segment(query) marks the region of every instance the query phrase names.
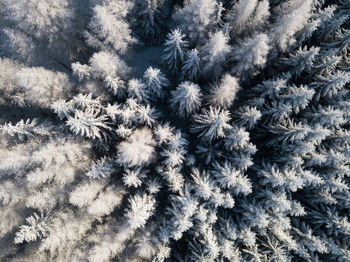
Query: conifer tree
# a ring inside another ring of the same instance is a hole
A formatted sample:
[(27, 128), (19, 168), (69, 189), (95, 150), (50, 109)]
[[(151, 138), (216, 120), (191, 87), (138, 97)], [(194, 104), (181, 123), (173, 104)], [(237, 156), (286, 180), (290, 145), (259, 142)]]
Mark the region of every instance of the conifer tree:
[(145, 1), (109, 0), (0, 0), (0, 261), (88, 261), (92, 262), (133, 261), (350, 261), (349, 187), (350, 159), (349, 27), (350, 5), (349, 0), (316, 1), (306, 0), (221, 0), (149, 0)]
[(201, 103), (201, 94), (200, 87), (196, 84), (195, 84), (188, 81), (181, 83), (176, 89), (176, 90), (171, 91), (171, 94), (170, 105), (174, 112), (183, 118), (192, 114), (198, 109)]
[(161, 98), (164, 96), (164, 88), (168, 87), (169, 83), (168, 79), (166, 77), (159, 69), (155, 68), (149, 67), (145, 72), (143, 76), (147, 90), (148, 97), (150, 97), (150, 99)]
[(213, 88), (209, 97), (209, 102), (214, 106), (221, 107), (225, 108), (230, 106), (234, 100), (238, 91), (240, 87), (236, 78), (228, 74), (227, 74), (222, 77), (222, 78), (219, 84), (213, 87)]
[(211, 141), (214, 139), (226, 136), (225, 131), (231, 128), (229, 121), (231, 120), (229, 112), (225, 110), (221, 110), (217, 108), (211, 107), (210, 106), (209, 110), (203, 110), (203, 112), (194, 116), (195, 125), (191, 129), (192, 132), (196, 133), (198, 132), (200, 137), (203, 137), (204, 140)]
[(166, 1), (162, 0), (147, 0), (145, 1), (136, 1), (133, 13), (137, 14), (136, 15), (136, 25), (140, 34), (146, 43), (159, 43), (161, 39), (162, 41), (164, 36), (164, 32), (167, 26), (166, 24), (167, 12)]
[(233, 51), (233, 59), (238, 63), (233, 67), (232, 72), (239, 75), (247, 71), (253, 71), (257, 67), (262, 67), (265, 65), (267, 56), (270, 48), (269, 45), (269, 40), (267, 35), (263, 34), (255, 35), (254, 38), (247, 40), (244, 44)]
[(203, 60), (205, 63), (203, 70), (203, 73), (208, 74), (214, 71), (213, 75), (216, 76), (220, 74), (225, 64), (226, 57), (231, 50), (228, 44), (228, 39), (227, 35), (226, 37), (223, 32), (220, 31), (210, 36), (208, 43), (203, 47)]
[(88, 44), (93, 47), (103, 51), (115, 51), (119, 53), (123, 53), (126, 51), (129, 44), (135, 42), (131, 35), (131, 31), (128, 23), (125, 19), (132, 6), (131, 2), (124, 1), (119, 1), (105, 0), (100, 3), (96, 2), (96, 4), (93, 8), (93, 14), (89, 23), (86, 31), (84, 31), (84, 35)]
[(185, 52), (187, 48), (188, 44), (186, 40), (184, 39), (185, 35), (182, 34), (181, 30), (177, 29), (173, 30), (172, 31), (172, 32), (167, 35), (167, 38), (165, 44), (164, 55), (162, 56), (162, 60), (168, 65), (170, 70), (177, 72), (185, 57)]
[(192, 81), (196, 80), (201, 70), (200, 65), (200, 60), (199, 53), (197, 49), (191, 49), (193, 50), (189, 50), (186, 54), (186, 57), (182, 67), (182, 72), (183, 76), (185, 79), (188, 78), (188, 80)]
[(58, 68), (65, 70), (69, 69), (69, 66), (71, 58), (78, 55), (80, 50), (83, 49), (82, 34), (82, 29), (86, 22), (85, 19), (79, 18), (74, 14), (79, 13), (85, 13), (85, 10), (79, 10), (80, 1), (61, 0), (49, 1), (19, 1), (5, 0), (1, 9), (2, 16), (6, 22), (2, 23), (1, 30), (6, 37), (2, 39), (2, 43), (6, 48), (1, 50), (6, 54), (15, 57), (22, 61), (31, 63), (33, 65), (43, 65)]
[(191, 41), (196, 41), (201, 40), (208, 35), (207, 29), (208, 29), (214, 21), (215, 24), (215, 17), (218, 4), (215, 0), (195, 0), (193, 1), (189, 1), (185, 2), (184, 7), (176, 12), (174, 15), (175, 19), (181, 23), (181, 29), (183, 29), (186, 34), (190, 37)]

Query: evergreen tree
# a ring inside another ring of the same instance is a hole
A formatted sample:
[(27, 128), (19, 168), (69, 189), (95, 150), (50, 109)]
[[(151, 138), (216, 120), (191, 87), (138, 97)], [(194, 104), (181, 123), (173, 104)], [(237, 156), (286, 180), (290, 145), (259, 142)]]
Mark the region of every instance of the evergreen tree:
[(182, 73), (184, 78), (189, 80), (192, 81), (196, 80), (201, 70), (200, 65), (200, 60), (199, 53), (197, 49), (192, 49), (187, 52), (185, 60), (182, 67)]
[(100, 3), (97, 1), (91, 1), (97, 3), (93, 8), (93, 14), (89, 23), (88, 28), (84, 33), (88, 45), (103, 51), (115, 51), (119, 53), (125, 53), (129, 44), (134, 42), (128, 22), (126, 20), (127, 15), (132, 6), (131, 2), (123, 1), (104, 0)]
[(219, 84), (213, 87), (213, 88), (209, 97), (209, 102), (214, 106), (221, 107), (225, 108), (231, 106), (232, 102), (233, 102), (240, 87), (236, 78), (228, 74), (227, 74), (222, 77), (222, 78)]
[(231, 128), (229, 121), (231, 120), (229, 112), (225, 110), (221, 110), (217, 108), (211, 107), (210, 106), (209, 110), (203, 110), (201, 114), (194, 115), (194, 119), (195, 125), (190, 130), (195, 133), (199, 133), (199, 136), (206, 140), (210, 142), (214, 139), (226, 136), (225, 131)]
[(78, 56), (79, 51), (83, 49), (84, 44), (82, 41), (82, 29), (86, 23), (84, 16), (85, 10), (80, 8), (81, 1), (60, 0), (48, 1), (17, 1), (7, 0), (2, 3), (1, 11), (4, 21), (1, 25), (1, 30), (4, 36), (1, 43), (4, 47), (1, 52), (14, 57), (22, 61), (31, 63), (33, 65), (43, 65), (58, 68), (65, 70), (69, 69), (70, 61), (72, 57)]
[(222, 71), (225, 65), (225, 61), (228, 54), (231, 51), (228, 42), (229, 39), (223, 34), (224, 33), (220, 31), (210, 36), (208, 43), (203, 47), (203, 60), (205, 64), (203, 69), (203, 73), (206, 74), (213, 73), (214, 76), (218, 76)]
[(173, 111), (177, 114), (182, 118), (183, 118), (192, 114), (198, 109), (199, 109), (201, 102), (201, 94), (200, 87), (196, 84), (195, 84), (188, 81), (181, 83), (176, 89), (176, 90), (171, 91), (171, 94), (170, 105)]
[(191, 40), (192, 41), (196, 41), (204, 39), (204, 37), (208, 35), (207, 29), (211, 26), (213, 22), (215, 23), (216, 10), (218, 5), (215, 0), (196, 0), (190, 1), (185, 2), (184, 7), (176, 12), (174, 15), (175, 19), (181, 24), (181, 27)]
[(44, 221), (41, 219), (39, 217), (35, 212), (34, 215), (29, 217), (25, 220), (27, 221), (29, 225), (23, 225), (20, 227), (20, 231), (16, 233), (15, 241), (14, 239), (15, 244), (23, 243), (25, 241), (27, 242), (36, 241), (37, 239), (45, 236), (47, 232), (46, 226)]
[(156, 98), (162, 98), (164, 95), (164, 91), (163, 89), (167, 87), (169, 84), (169, 82), (165, 75), (158, 69), (156, 68), (149, 67), (145, 72), (143, 76), (147, 90), (147, 94), (151, 99)]
[[(235, 1), (199, 0), (170, 1), (166, 0), (77, 0), (0, 0), (0, 261), (83, 261), (98, 262), (123, 261), (350, 261), (349, 187), (350, 161), (349, 25), (350, 5), (348, 0), (317, 1), (307, 0), (239, 0)], [(158, 45), (168, 32), (164, 47)]]
[(147, 220), (152, 214), (153, 208), (154, 210), (155, 201), (152, 197), (152, 196), (144, 194), (145, 195), (136, 195), (132, 198), (130, 200), (130, 206), (126, 214), (126, 216), (130, 225), (131, 229), (136, 229), (144, 226)]
[(163, 62), (166, 63), (173, 72), (177, 72), (179, 70), (179, 66), (183, 63), (185, 55), (185, 52), (187, 48), (188, 44), (186, 40), (184, 39), (185, 35), (182, 34), (181, 30), (177, 29), (173, 30), (172, 31), (172, 32), (167, 35), (167, 40), (166, 38), (164, 53), (165, 53), (162, 57)]
[(163, 40), (164, 35), (164, 31), (167, 27), (166, 23), (167, 13), (167, 1), (161, 0), (150, 0), (142, 1), (138, 0), (140, 1), (136, 1), (133, 13), (137, 14), (136, 15), (135, 23), (138, 30), (140, 34), (146, 43), (157, 43)]
[(267, 56), (270, 48), (269, 45), (269, 40), (267, 35), (263, 34), (255, 35), (254, 38), (248, 40), (240, 47), (233, 51), (233, 59), (237, 62), (233, 68), (232, 73), (239, 75), (245, 72), (250, 71), (254, 71), (255, 68), (264, 66), (266, 62)]

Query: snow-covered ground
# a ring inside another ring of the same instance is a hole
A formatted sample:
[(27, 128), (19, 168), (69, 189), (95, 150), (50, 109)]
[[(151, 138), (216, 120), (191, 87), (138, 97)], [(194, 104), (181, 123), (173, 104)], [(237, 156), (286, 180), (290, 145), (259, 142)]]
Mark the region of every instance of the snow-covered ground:
[(132, 69), (135, 77), (141, 77), (146, 70), (149, 66), (161, 68), (161, 57), (163, 50), (164, 47), (160, 45), (161, 46), (155, 46), (145, 47), (141, 49), (135, 50), (131, 58), (132, 59), (128, 59), (128, 64)]

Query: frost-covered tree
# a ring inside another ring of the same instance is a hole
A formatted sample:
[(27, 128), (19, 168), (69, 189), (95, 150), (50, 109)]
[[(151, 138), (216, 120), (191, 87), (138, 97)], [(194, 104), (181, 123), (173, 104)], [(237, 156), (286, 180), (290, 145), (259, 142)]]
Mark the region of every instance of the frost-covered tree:
[(170, 105), (173, 111), (182, 118), (183, 118), (192, 114), (200, 107), (201, 101), (201, 96), (202, 96), (200, 88), (198, 85), (188, 81), (184, 81), (175, 90), (171, 91)]
[(315, 59), (318, 54), (320, 49), (319, 48), (311, 47), (308, 51), (307, 47), (302, 48), (304, 49), (301, 48), (297, 51), (295, 55), (293, 54), (287, 59), (283, 59), (283, 62), (288, 65), (292, 67), (293, 69), (289, 71), (297, 76), (301, 76), (300, 75), (303, 71), (310, 72), (314, 65)]
[(7, 0), (2, 2), (2, 6), (0, 10), (4, 21), (0, 25), (3, 36), (2, 41), (3, 47), (2, 52), (18, 58), (20, 60), (36, 65), (42, 64), (50, 66), (55, 65), (56, 68), (69, 69), (69, 65), (72, 57), (79, 55), (79, 51), (83, 49), (82, 30), (86, 23), (84, 15), (87, 11), (81, 8), (81, 1), (60, 0), (50, 1), (17, 1)]
[(123, 178), (123, 181), (125, 185), (129, 187), (133, 187), (137, 188), (138, 187), (142, 184), (142, 180), (141, 179), (145, 177), (145, 174), (141, 172), (141, 168), (139, 168), (135, 170), (132, 169), (131, 171), (130, 169), (126, 170), (126, 172)]
[(8, 103), (22, 107), (26, 105), (25, 101), (25, 97), (23, 93), (20, 89), (16, 76), (16, 73), (24, 66), (18, 62), (11, 59), (5, 58), (0, 58), (0, 66), (2, 69), (0, 72), (0, 85), (1, 99), (0, 101), (2, 105)]
[(268, 36), (265, 34), (259, 34), (250, 39), (246, 41), (239, 47), (233, 51), (232, 59), (236, 61), (235, 65), (232, 70), (232, 73), (239, 75), (244, 72), (248, 71), (253, 71), (257, 67), (262, 67), (265, 65), (268, 53), (270, 49)]
[(103, 158), (98, 161), (92, 164), (92, 165), (89, 169), (89, 170), (86, 174), (89, 178), (96, 179), (108, 178), (112, 173), (116, 170), (113, 164), (113, 161), (105, 158)]
[(138, 166), (147, 165), (151, 163), (155, 158), (155, 142), (153, 136), (152, 131), (146, 128), (142, 128), (144, 129), (139, 129), (134, 131), (132, 135), (125, 141), (117, 145), (118, 153), (118, 162), (128, 165), (133, 166)]
[(218, 3), (214, 0), (195, 0), (193, 1), (186, 1), (183, 8), (177, 11), (174, 15), (176, 21), (181, 25), (181, 29), (183, 29), (185, 33), (189, 36), (192, 41), (197, 41), (204, 37), (204, 36), (208, 35), (207, 29), (211, 26), (212, 23), (215, 23), (215, 16)]
[(5, 135), (7, 135), (11, 137), (16, 137), (20, 140), (22, 141), (26, 139), (34, 138), (36, 136), (50, 136), (51, 134), (50, 130), (53, 126), (43, 124), (41, 125), (39, 124), (37, 119), (31, 119), (33, 120), (27, 119), (25, 122), (23, 119), (16, 123), (17, 124), (13, 124), (10, 122), (0, 126), (0, 132)]
[(201, 70), (200, 59), (198, 50), (195, 48), (186, 53), (186, 57), (182, 67), (182, 72), (183, 76), (186, 80), (187, 77), (190, 81), (192, 81), (196, 80)]
[(170, 70), (172, 70), (176, 73), (178, 71), (179, 67), (183, 62), (185, 57), (185, 52), (188, 46), (187, 40), (184, 39), (185, 37), (179, 29), (176, 29), (171, 31), (172, 32), (167, 35), (167, 38), (165, 44), (164, 54), (162, 57), (163, 62), (167, 64), (168, 65)]
[(247, 0), (241, 0), (236, 3), (231, 12), (232, 12), (231, 25), (233, 31), (239, 34), (240, 33), (245, 29), (247, 25), (253, 17), (255, 18), (253, 14), (259, 1), (255, 0), (251, 1)]
[(15, 241), (14, 239), (15, 244), (23, 243), (24, 241), (28, 242), (35, 241), (39, 238), (40, 238), (44, 237), (47, 233), (47, 231), (45, 223), (42, 218), (41, 218), (35, 213), (34, 212), (33, 216), (28, 217), (26, 220), (29, 225), (23, 225), (20, 227), (20, 231), (16, 233)]
[(81, 111), (76, 111), (74, 115), (74, 118), (73, 116), (68, 118), (65, 125), (69, 126), (70, 130), (74, 133), (78, 135), (85, 136), (92, 139), (97, 138), (101, 139), (102, 137), (103, 132), (101, 132), (101, 129), (109, 129), (109, 128), (106, 123), (107, 117), (103, 115), (98, 116), (98, 112), (89, 111), (85, 112)]
[(231, 76), (231, 75), (227, 74), (222, 77), (222, 78), (219, 83), (212, 88), (211, 91), (209, 98), (209, 102), (214, 106), (221, 107), (225, 108), (230, 106), (234, 100), (238, 91), (240, 88), (237, 78)]
[(164, 88), (168, 87), (169, 83), (168, 79), (166, 77), (159, 69), (150, 67), (144, 72), (143, 78), (145, 82), (146, 87), (148, 96), (151, 99), (162, 98), (164, 95)]
[(233, 167), (231, 163), (227, 162), (226, 161), (222, 167), (219, 163), (215, 162), (214, 165), (215, 168), (213, 172), (216, 177), (217, 177), (218, 181), (218, 183), (224, 187), (233, 188), (234, 192), (236, 195), (241, 193), (242, 194), (246, 195), (252, 192), (252, 185), (248, 178), (241, 173), (241, 171), (237, 170)]
[(210, 36), (208, 43), (203, 47), (203, 60), (205, 64), (203, 70), (203, 74), (209, 74), (213, 72), (213, 75), (216, 76), (220, 74), (222, 70), (225, 65), (225, 61), (227, 57), (231, 50), (230, 46), (228, 44), (228, 39), (227, 35), (226, 37), (223, 32), (220, 31)]
[(109, 52), (102, 51), (94, 54), (90, 59), (90, 71), (91, 75), (95, 78), (105, 78), (109, 76), (111, 76), (112, 77), (116, 75), (121, 76), (125, 76), (125, 75), (128, 70), (128, 68), (124, 61), (120, 59), (121, 58), (114, 54)]
[(104, 1), (91, 1), (97, 3), (93, 8), (93, 13), (87, 29), (84, 33), (84, 35), (88, 44), (93, 47), (103, 51), (115, 51), (119, 53), (125, 53), (129, 44), (133, 43), (134, 39), (131, 35), (131, 31), (128, 23), (126, 20), (127, 15), (132, 6), (132, 2), (128, 1), (119, 1), (108, 0)]
[(262, 115), (260, 111), (255, 107), (243, 106), (237, 110), (236, 115), (238, 121), (236, 121), (234, 122), (240, 126), (243, 126), (249, 129), (253, 128), (257, 123), (257, 122), (261, 117)]
[(155, 201), (153, 197), (149, 195), (143, 194), (145, 195), (136, 195), (130, 199), (130, 206), (126, 214), (126, 217), (130, 225), (131, 229), (136, 229), (144, 226), (150, 216), (151, 216), (154, 209)]
[(226, 136), (225, 131), (231, 128), (229, 122), (231, 119), (229, 111), (219, 109), (214, 107), (210, 107), (209, 110), (203, 110), (201, 114), (194, 115), (194, 121), (195, 125), (190, 130), (195, 133), (199, 133), (199, 136), (206, 140), (211, 141), (218, 138)]
[(272, 41), (276, 43), (282, 50), (287, 48), (291, 44), (295, 43), (294, 34), (306, 26), (307, 22), (311, 15), (312, 9), (312, 1), (291, 0), (287, 1), (279, 6), (276, 11), (278, 14), (275, 25), (271, 31), (271, 37)]
[(165, 29), (167, 28), (166, 21), (168, 13), (167, 1), (161, 0), (147, 0), (145, 1), (139, 0), (135, 2), (135, 6), (132, 12), (135, 16), (135, 26), (139, 32), (140, 35), (145, 42), (146, 43), (158, 43), (163, 40)]
[(39, 106), (48, 108), (50, 104), (60, 99), (67, 99), (69, 95), (72, 90), (72, 85), (69, 79), (68, 75), (61, 72), (55, 72), (45, 69), (41, 67), (35, 67), (31, 68), (24, 68), (17, 72), (16, 77), (18, 82), (18, 86), (23, 90), (25, 96), (25, 100), (29, 103), (34, 105), (35, 104)]
[(139, 102), (148, 100), (148, 93), (145, 84), (142, 83), (141, 80), (133, 78), (133, 79), (130, 80), (129, 79), (127, 93), (128, 91), (128, 96), (134, 99)]
[(76, 0), (0, 0), (0, 261), (80, 261), (99, 262), (122, 261), (350, 261), (349, 187), (350, 159), (349, 25), (350, 5), (348, 0), (317, 1), (307, 0), (236, 0), (175, 0)]

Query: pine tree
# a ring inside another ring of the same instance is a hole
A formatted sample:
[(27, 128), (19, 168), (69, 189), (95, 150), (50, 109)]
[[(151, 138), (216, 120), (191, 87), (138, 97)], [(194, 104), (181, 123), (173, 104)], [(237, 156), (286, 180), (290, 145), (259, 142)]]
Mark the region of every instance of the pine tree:
[(1, 132), (8, 135), (12, 137), (18, 137), (19, 140), (24, 140), (25, 138), (29, 139), (31, 138), (35, 138), (35, 136), (47, 136), (49, 137), (51, 135), (49, 126), (46, 127), (38, 124), (38, 120), (37, 119), (33, 119), (33, 120), (28, 119), (25, 121), (22, 119), (14, 125), (10, 122), (3, 125), (0, 125), (0, 132)]
[(24, 242), (28, 242), (35, 241), (39, 238), (45, 237), (47, 233), (46, 225), (44, 219), (39, 217), (35, 212), (33, 215), (27, 218), (26, 219), (26, 220), (29, 225), (23, 225), (20, 227), (20, 231), (16, 233), (16, 236), (14, 241), (16, 245)]
[(149, 195), (145, 194), (141, 195), (136, 195), (129, 200), (130, 205), (126, 214), (126, 217), (131, 228), (132, 229), (136, 229), (144, 226), (148, 219), (152, 214), (155, 207), (155, 201), (153, 197)]
[(141, 168), (137, 168), (139, 169), (133, 170), (128, 169), (123, 177), (123, 181), (126, 186), (130, 187), (132, 186), (136, 188), (142, 185), (142, 181), (141, 179), (145, 177), (145, 176), (146, 175), (141, 172)]
[(296, 41), (293, 37), (295, 33), (302, 29), (306, 26), (307, 22), (311, 15), (312, 5), (312, 1), (290, 0), (281, 5), (279, 9), (279, 16), (274, 27), (271, 32), (271, 36), (272, 42), (276, 43), (278, 47), (282, 49), (282, 50), (286, 49), (289, 45), (294, 43)]
[(91, 70), (90, 71), (92, 76), (97, 79), (101, 78), (103, 79), (109, 76), (113, 77), (117, 75), (118, 76), (125, 76), (129, 69), (125, 63), (119, 56), (114, 54), (110, 52), (101, 51), (93, 54), (89, 61)]
[(15, 106), (24, 107), (26, 106), (25, 100), (25, 96), (23, 92), (21, 92), (16, 76), (16, 73), (24, 66), (18, 62), (11, 59), (5, 58), (0, 58), (0, 67), (4, 69), (0, 71), (0, 87), (1, 97), (0, 102), (2, 105), (11, 102), (9, 103)]
[(213, 87), (210, 94), (209, 99), (210, 104), (214, 106), (226, 108), (231, 106), (235, 98), (237, 93), (240, 88), (237, 78), (233, 77), (229, 74), (225, 74), (222, 78), (219, 84)]
[(135, 99), (138, 102), (147, 101), (148, 99), (148, 94), (146, 88), (146, 86), (138, 79), (130, 79), (128, 83), (128, 87), (127, 91), (128, 93), (128, 97)]
[(338, 93), (350, 80), (350, 75), (348, 72), (340, 71), (336, 71), (329, 74), (325, 77), (320, 75), (315, 76), (315, 77), (317, 81), (312, 83), (311, 82), (311, 87), (315, 89), (316, 93), (315, 97), (317, 98), (315, 99), (319, 99), (322, 97), (332, 97)]
[(169, 82), (165, 75), (158, 69), (156, 68), (149, 67), (145, 72), (143, 76), (145, 83), (148, 95), (151, 99), (162, 98), (164, 97), (164, 91), (163, 89), (169, 86)]
[(100, 130), (103, 129), (107, 130), (111, 128), (106, 124), (107, 117), (104, 115), (99, 115), (99, 113), (90, 110), (88, 111), (79, 111), (79, 110), (74, 113), (74, 117), (69, 117), (66, 122), (66, 125), (69, 126), (70, 130), (74, 133), (78, 135), (85, 136), (89, 138), (96, 139), (94, 138), (102, 139), (104, 133)]
[(196, 41), (204, 39), (208, 34), (207, 29), (211, 26), (214, 21), (215, 23), (215, 18), (217, 7), (217, 2), (213, 0), (196, 0), (192, 1), (188, 1), (183, 8), (178, 11), (174, 14), (175, 19), (180, 23), (181, 27), (191, 40), (192, 41)]
[(192, 114), (198, 109), (199, 109), (201, 102), (201, 94), (200, 87), (196, 84), (192, 83), (188, 81), (185, 81), (180, 84), (176, 89), (176, 90), (171, 91), (170, 105), (173, 111), (182, 118), (183, 118)]
[(70, 60), (73, 57), (78, 55), (83, 46), (81, 30), (85, 23), (84, 14), (84, 10), (78, 11), (79, 7), (80, 1), (72, 1), (66, 0), (60, 1), (56, 0), (52, 1), (36, 1), (32, 0), (28, 1), (20, 1), (6, 0), (3, 4), (1, 10), (5, 22), (0, 25), (3, 33), (6, 37), (2, 39), (2, 44), (7, 47), (2, 51), (7, 55), (13, 56), (22, 61), (31, 63), (33, 65), (42, 65), (69, 70)]
[(194, 124), (191, 129), (192, 133), (199, 133), (199, 137), (203, 137), (203, 139), (210, 142), (214, 139), (226, 136), (225, 131), (231, 128), (229, 122), (231, 119), (229, 112), (225, 110), (221, 110), (217, 108), (211, 107), (210, 106), (209, 110), (202, 110), (202, 113), (194, 116)]
[(218, 76), (221, 72), (225, 65), (225, 61), (228, 55), (231, 50), (230, 46), (228, 44), (228, 39), (227, 35), (226, 37), (223, 32), (220, 31), (210, 36), (208, 43), (203, 47), (203, 60), (205, 63), (203, 70), (203, 74), (208, 74), (212, 72), (214, 76)]
[(137, 14), (136, 15), (136, 20), (135, 22), (137, 27), (140, 32), (140, 34), (145, 41), (145, 43), (158, 43), (162, 40), (164, 36), (164, 32), (167, 27), (165, 23), (167, 12), (166, 1), (162, 0), (147, 0), (145, 1), (136, 1), (133, 13)]
[(119, 155), (118, 161), (122, 164), (128, 165), (133, 167), (134, 166), (141, 166), (150, 164), (155, 158), (155, 143), (152, 132), (148, 128), (139, 129), (134, 131), (132, 135), (125, 141), (120, 143), (117, 147), (118, 151), (118, 157)]
[(125, 53), (129, 45), (135, 41), (131, 35), (131, 31), (126, 20), (127, 15), (132, 6), (131, 2), (124, 1), (114, 1), (106, 0), (100, 4), (97, 3), (93, 8), (93, 14), (87, 29), (84, 33), (87, 43), (91, 46), (100, 50), (110, 52), (115, 51), (119, 53)]
[(245, 128), (250, 129), (252, 128), (256, 125), (258, 120), (260, 119), (262, 115), (260, 111), (255, 107), (253, 107), (243, 106), (237, 110), (236, 114), (235, 114), (238, 119), (239, 120), (234, 122), (240, 127), (247, 127)]
[(69, 80), (68, 75), (60, 72), (55, 72), (45, 69), (42, 67), (34, 67), (32, 68), (24, 68), (17, 72), (16, 76), (19, 86), (24, 92), (26, 101), (31, 104), (36, 104), (40, 106), (48, 108), (51, 104), (57, 100), (61, 99), (65, 99), (69, 97), (69, 94), (72, 90), (72, 84)]
[(250, 39), (249, 39), (242, 45), (233, 51), (233, 59), (238, 63), (232, 68), (232, 73), (237, 74), (241, 74), (248, 71), (253, 71), (257, 68), (262, 67), (265, 65), (268, 53), (270, 49), (268, 36), (264, 34), (259, 34)]
[(258, 3), (258, 1), (256, 0), (251, 1), (247, 0), (239, 0), (232, 9), (232, 13), (233, 13), (230, 19), (232, 30), (237, 34), (239, 34), (246, 28), (247, 24), (251, 21), (249, 21), (253, 15), (254, 11), (255, 10)]
[(91, 166), (86, 174), (86, 176), (87, 176), (92, 179), (99, 179), (108, 178), (114, 171), (115, 173), (115, 168), (113, 165), (113, 161), (105, 158), (103, 158), (98, 161), (92, 164), (92, 166)]
[(186, 40), (184, 39), (185, 37), (179, 29), (174, 29), (176, 30), (172, 30), (167, 36), (167, 40), (166, 38), (164, 53), (165, 53), (162, 57), (163, 62), (166, 63), (171, 71), (176, 73), (183, 62), (185, 57), (185, 52), (187, 48), (188, 44)]
[(318, 54), (320, 49), (319, 48), (311, 47), (308, 51), (306, 45), (303, 49), (301, 48), (297, 51), (295, 55), (291, 55), (291, 57), (287, 59), (284, 59), (284, 63), (292, 67), (293, 69), (289, 71), (290, 73), (295, 74), (298, 78), (300, 75), (303, 71), (310, 72), (314, 65), (315, 58), (316, 58)]
[(192, 81), (196, 80), (201, 70), (200, 65), (200, 59), (198, 50), (195, 48), (191, 50), (190, 50), (187, 52), (185, 60), (182, 67), (182, 74), (184, 78), (189, 80)]

